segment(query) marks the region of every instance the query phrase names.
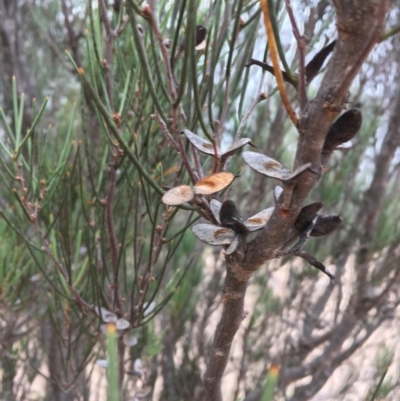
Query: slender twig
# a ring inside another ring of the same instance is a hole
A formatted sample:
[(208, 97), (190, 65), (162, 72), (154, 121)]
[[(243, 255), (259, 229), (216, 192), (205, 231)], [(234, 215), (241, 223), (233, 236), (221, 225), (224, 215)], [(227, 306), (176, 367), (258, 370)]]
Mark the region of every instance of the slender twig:
[(193, 146), (191, 144), (191, 150), (195, 166), (196, 170), (200, 180), (201, 179), (205, 176), (204, 175), (200, 161), (199, 156), (197, 149)]
[(171, 101), (174, 102), (176, 95), (176, 85), (171, 66), (168, 51), (164, 43), (159, 27), (157, 19), (155, 14), (156, 8), (154, 0), (150, 0), (149, 4), (151, 8), (151, 16), (149, 19), (151, 27), (154, 33), (160, 49), (164, 63), (166, 74), (166, 78), (170, 95)]
[(268, 8), (267, 0), (260, 0), (261, 5), (263, 13), (265, 27), (268, 39), (271, 57), (273, 65), (278, 87), (282, 100), (284, 106), (289, 116), (296, 127), (298, 123), (298, 119), (291, 105), (287, 95), (281, 70), (279, 64), (279, 60), (277, 47), (275, 37), (273, 31)]
[(400, 32), (400, 24), (387, 31), (381, 36), (380, 41), (381, 42), (389, 38), (390, 37), (395, 35)]
[[(218, 171), (219, 163), (219, 157), (218, 152), (217, 141), (213, 141), (212, 144), (213, 144), (214, 156), (214, 160), (213, 173), (215, 173)], [(216, 121), (214, 125), (216, 126), (216, 132), (219, 132), (220, 128), (220, 126), (219, 121)]]
[(161, 130), (173, 148), (179, 153), (180, 149), (169, 130), (165, 122), (157, 112), (156, 113), (151, 115), (150, 117), (155, 121), (156, 121)]
[(150, 67), (145, 48), (142, 35), (137, 28), (138, 24), (135, 13), (133, 10), (135, 2), (132, 0), (128, 0), (127, 10), (128, 14), (137, 51), (143, 69), (143, 73), (147, 82), (150, 92), (156, 108), (159, 113), (164, 120), (166, 120), (163, 108), (160, 103), (159, 98), (159, 94), (157, 93), (151, 73), (152, 69)]
[(292, 27), (295, 38), (297, 42), (299, 58), (299, 66), (298, 83), (297, 90), (298, 88), (300, 106), (301, 110), (303, 110), (307, 102), (306, 86), (305, 77), (305, 55), (306, 43), (303, 36), (300, 33), (294, 16), (292, 6), (291, 8), (290, 0), (285, 0), (286, 7)]
[(68, 37), (68, 41), (74, 57), (78, 64), (80, 64), (80, 58), (77, 40), (77, 37), (74, 32), (72, 24), (70, 20), (70, 13), (68, 7), (66, 3), (66, 0), (61, 0), (61, 4), (62, 12), (64, 15), (65, 26), (66, 26)]
[(218, 146), (221, 146), (222, 136), (223, 131), (224, 123), (225, 122), (229, 104), (230, 81), (230, 77), (228, 76), (225, 81), (225, 88), (224, 95), (223, 106), (219, 122), (219, 128), (217, 132), (216, 133), (216, 137)]
[[(214, 100), (212, 97), (213, 93), (214, 77), (215, 70), (214, 69), (218, 61), (218, 57), (220, 53), (230, 19), (230, 4), (228, 1), (225, 6), (223, 21), (220, 30), (216, 29), (214, 33), (214, 43), (211, 60), (211, 73), (209, 83), (209, 107), (210, 123), (213, 123), (212, 116), (212, 110), (211, 110)], [(223, 109), (227, 103), (227, 94), (229, 94), (229, 77), (228, 77), (225, 84), (224, 104)], [(219, 147), (221, 144), (221, 132), (223, 124), (221, 124), (221, 128), (215, 131), (217, 144)], [(224, 116), (224, 111), (222, 111), (220, 119)], [(219, 18), (219, 11), (218, 13), (218, 20)]]
[(239, 33), (239, 23), (241, 15), (241, 10), (244, 2), (240, 0), (238, 8), (236, 11), (236, 15), (233, 34), (232, 36), (226, 69), (225, 76), (226, 81), (225, 82), (225, 89), (223, 107), (222, 112), (220, 118), (220, 125), (219, 130), (217, 134), (218, 145), (221, 146), (222, 132), (225, 122), (229, 105), (230, 78), (232, 60), (235, 46)]
[(156, 114), (152, 115), (152, 119), (157, 122), (160, 128), (171, 144), (180, 156), (183, 163), (188, 173), (192, 183), (196, 183), (198, 179), (195, 175), (192, 167), (191, 166), (181, 138), (179, 132), (176, 133), (177, 143), (174, 139), (169, 131), (167, 126), (165, 122), (157, 112)]
[(118, 164), (118, 160), (119, 156), (116, 152), (112, 157), (112, 161), (109, 166), (110, 170), (109, 175), (109, 181), (110, 179), (108, 194), (106, 200), (106, 218), (109, 237), (111, 249), (111, 253), (113, 270), (113, 283), (114, 301), (119, 313), (123, 314), (122, 305), (119, 290), (119, 274), (118, 270), (119, 260), (119, 248), (118, 243), (116, 237), (114, 224), (113, 205), (114, 196), (116, 184), (116, 165)]
[(177, 23), (173, 28), (175, 29), (174, 36), (171, 49), (170, 61), (171, 63), (171, 68), (174, 69), (174, 65), (176, 57), (176, 50), (178, 46), (179, 35), (180, 31), (180, 27), (181, 27), (185, 9), (187, 0), (185, 0), (181, 2), (179, 12)]
[(257, 105), (262, 101), (266, 99), (266, 96), (259, 94), (249, 108), (247, 112), (243, 118), (241, 120), (238, 129), (234, 138), (234, 141), (237, 141), (240, 137), (245, 126), (252, 113)]
[(106, 43), (105, 60), (103, 60), (103, 66), (105, 70), (105, 78), (108, 96), (109, 102), (111, 106), (113, 105), (112, 98), (112, 77), (111, 72), (112, 54), (114, 39), (114, 33), (111, 27), (107, 14), (106, 6), (104, 0), (99, 0), (99, 4), (100, 16), (102, 21), (105, 28), (106, 36)]

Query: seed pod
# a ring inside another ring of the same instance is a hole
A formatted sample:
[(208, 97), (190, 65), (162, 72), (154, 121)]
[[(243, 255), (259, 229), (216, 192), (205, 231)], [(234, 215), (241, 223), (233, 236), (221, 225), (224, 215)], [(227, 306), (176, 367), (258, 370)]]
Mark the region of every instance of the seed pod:
[(232, 229), (209, 224), (200, 223), (192, 226), (191, 229), (195, 236), (202, 241), (210, 245), (227, 245), (231, 244), (237, 235)]
[(351, 140), (357, 133), (360, 129), (362, 124), (362, 114), (360, 110), (356, 109), (351, 109), (342, 114), (332, 125), (326, 137), (323, 149), (323, 152), (331, 152), (339, 146), (344, 143)]
[(305, 69), (306, 80), (306, 84), (308, 84), (313, 80), (320, 70), (326, 59), (332, 51), (333, 50), (336, 43), (336, 40), (334, 40), (317, 53), (314, 57), (307, 65)]
[(243, 219), (236, 207), (235, 203), (231, 200), (227, 200), (222, 204), (220, 212), (220, 219), (222, 227), (227, 227), (233, 229), (237, 234), (247, 235), (249, 232), (248, 228), (244, 225)]
[(343, 220), (341, 216), (333, 215), (328, 215), (326, 216), (318, 216), (318, 218), (312, 230), (310, 235), (315, 237), (320, 236), (324, 236), (336, 230), (341, 224)]
[(242, 156), (245, 161), (250, 167), (258, 172), (271, 178), (274, 178), (282, 181), (286, 183), (290, 182), (294, 183), (295, 179), (311, 167), (311, 163), (305, 164), (299, 167), (293, 172), (291, 172), (284, 166), (279, 162), (271, 158), (260, 153), (248, 151), (242, 153)]
[(303, 207), (294, 224), (293, 228), (298, 232), (303, 232), (311, 222), (319, 211), (323, 206), (323, 202), (316, 202)]
[[(206, 38), (207, 30), (204, 26), (200, 25), (197, 25), (196, 28), (196, 38), (195, 47), (199, 46), (205, 39)], [(178, 47), (178, 50), (183, 50), (185, 46), (185, 39), (183, 39), (180, 43)]]
[(230, 185), (235, 177), (232, 173), (228, 172), (221, 172), (219, 173), (215, 173), (203, 178), (197, 182), (194, 186), (194, 192), (199, 195), (209, 195), (220, 191)]
[(162, 197), (162, 201), (164, 204), (173, 206), (182, 204), (188, 202), (192, 200), (194, 196), (194, 192), (192, 188), (186, 185), (182, 185), (168, 190)]
[(205, 40), (207, 32), (207, 30), (204, 26), (200, 25), (197, 25), (196, 30), (196, 50), (202, 50), (198, 48)]

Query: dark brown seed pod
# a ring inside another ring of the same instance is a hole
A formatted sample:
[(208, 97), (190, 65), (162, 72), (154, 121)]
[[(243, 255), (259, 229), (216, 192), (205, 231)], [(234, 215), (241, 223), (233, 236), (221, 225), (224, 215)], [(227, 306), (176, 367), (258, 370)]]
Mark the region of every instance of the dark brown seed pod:
[(315, 237), (320, 236), (324, 236), (334, 231), (341, 225), (342, 221), (343, 220), (341, 216), (333, 215), (330, 215), (326, 216), (318, 216), (318, 218), (312, 230), (310, 235)]
[(307, 65), (305, 69), (306, 81), (308, 85), (317, 75), (321, 68), (324, 62), (328, 56), (332, 51), (333, 50), (336, 43), (336, 40), (334, 40), (317, 53), (314, 57)]
[[(197, 25), (196, 28), (196, 40), (195, 47), (196, 47), (202, 43), (205, 39), (206, 38), (207, 30), (204, 26), (200, 25)], [(185, 46), (185, 39), (183, 39), (180, 43), (177, 49), (183, 51)]]
[(293, 228), (298, 232), (303, 232), (311, 222), (323, 206), (323, 202), (316, 202), (303, 207), (294, 224)]
[(236, 207), (235, 203), (230, 200), (226, 200), (228, 201), (223, 202), (220, 210), (220, 221), (222, 226), (233, 229), (237, 233), (243, 235), (247, 235), (249, 232), (248, 228), (244, 225), (243, 219)]
[(207, 30), (204, 26), (200, 25), (197, 25), (196, 30), (196, 47), (202, 43), (205, 39), (206, 38)]
[(356, 109), (350, 109), (341, 115), (332, 125), (326, 137), (323, 149), (323, 152), (330, 152), (334, 150), (339, 146), (344, 143), (352, 139), (357, 133), (360, 129), (362, 124), (362, 114), (360, 110)]

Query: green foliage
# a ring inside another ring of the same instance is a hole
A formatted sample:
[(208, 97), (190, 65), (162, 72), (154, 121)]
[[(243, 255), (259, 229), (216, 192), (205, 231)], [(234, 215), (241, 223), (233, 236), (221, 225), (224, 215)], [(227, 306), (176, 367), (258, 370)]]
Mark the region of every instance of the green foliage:
[(269, 370), (267, 375), (265, 384), (264, 385), (262, 394), (261, 399), (261, 401), (273, 401), (274, 399), (275, 388), (276, 388), (279, 376), (279, 370), (276, 366), (272, 366)]
[(118, 353), (117, 346), (118, 348), (117, 335), (115, 325), (109, 324), (107, 327), (107, 347), (108, 365), (107, 369), (108, 381), (108, 401), (117, 401), (120, 399), (119, 394), (118, 368)]

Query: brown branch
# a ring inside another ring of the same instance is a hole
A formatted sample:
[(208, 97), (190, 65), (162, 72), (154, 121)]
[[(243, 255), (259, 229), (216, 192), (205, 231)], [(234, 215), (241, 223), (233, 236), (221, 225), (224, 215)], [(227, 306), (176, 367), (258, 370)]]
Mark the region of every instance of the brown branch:
[(201, 179), (204, 177), (204, 176), (198, 152), (196, 148), (192, 145), (191, 146), (191, 151), (195, 166), (197, 174), (200, 180)]
[(337, 95), (342, 98), (346, 93), (351, 83), (357, 74), (363, 63), (371, 51), (375, 44), (379, 42), (382, 34), (383, 26), (386, 14), (387, 8), (387, 0), (380, 0), (377, 13), (375, 28), (367, 43), (355, 61), (348, 69), (344, 78), (342, 79), (341, 84), (337, 91)]
[(222, 401), (221, 384), (222, 375), (228, 362), (229, 355), (233, 339), (245, 315), (243, 308), (244, 304), (244, 298), (247, 286), (247, 282), (251, 275), (240, 268), (234, 256), (229, 256), (226, 261), (227, 269), (223, 290), (223, 309), (221, 318), (216, 329), (211, 355), (207, 365), (207, 369), (203, 378), (203, 382), (207, 401)]
[(180, 149), (169, 130), (165, 122), (157, 112), (154, 114), (150, 115), (150, 118), (157, 122), (158, 125), (161, 130), (173, 148), (179, 153)]
[(156, 112), (157, 113), (150, 116), (155, 121), (156, 121), (162, 131), (170, 143), (181, 157), (181, 160), (187, 171), (192, 183), (195, 183), (199, 180), (190, 164), (188, 157), (182, 142), (180, 133), (178, 131), (176, 134), (177, 141), (175, 141), (167, 126), (165, 122), (160, 115)]

